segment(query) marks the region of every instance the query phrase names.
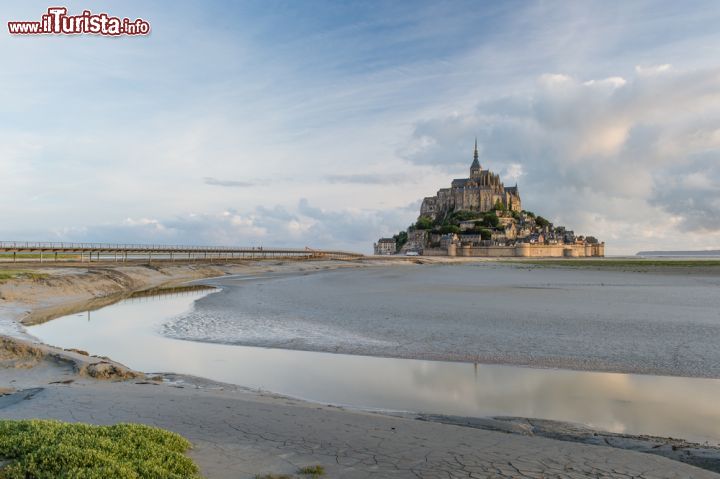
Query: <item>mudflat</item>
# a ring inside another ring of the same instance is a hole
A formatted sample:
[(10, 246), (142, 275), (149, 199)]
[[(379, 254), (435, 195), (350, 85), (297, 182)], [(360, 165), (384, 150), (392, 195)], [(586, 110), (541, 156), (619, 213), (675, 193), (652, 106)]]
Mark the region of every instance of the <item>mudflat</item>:
[[(358, 478), (513, 477), (578, 477), (703, 478), (720, 477), (715, 473), (651, 454), (537, 437), (528, 429), (516, 434), (459, 426), (458, 421), (430, 422), (330, 407), (199, 379), (168, 374), (149, 378), (127, 370), (107, 359), (88, 357), (81, 351), (65, 351), (5, 336), (2, 347), (0, 418), (49, 418), (105, 424), (130, 421), (160, 426), (183, 434), (195, 444), (191, 454), (209, 478), (250, 478), (263, 474), (295, 474), (300, 466), (319, 464), (325, 467), (328, 477)], [(332, 264), (261, 263), (257, 264), (165, 267), (151, 266), (43, 269), (40, 275), (21, 275), (0, 285), (3, 302), (0, 314), (12, 336), (23, 337), (22, 319), (34, 322), (124, 297), (128, 292), (212, 276), (234, 274), (248, 275), (286, 270), (295, 275), (338, 267)], [(403, 275), (416, 266), (404, 264), (396, 270)], [(328, 277), (310, 274), (303, 279)]]
[(46, 418), (102, 424), (139, 422), (165, 428), (182, 434), (194, 443), (191, 455), (207, 478), (253, 478), (266, 474), (295, 474), (300, 467), (319, 464), (328, 472), (325, 477), (354, 479), (377, 478), (544, 478), (618, 477), (655, 478), (719, 478), (718, 474), (655, 455), (602, 446), (580, 444), (535, 436), (528, 430), (524, 435), (354, 411), (308, 403), (284, 397), (248, 391), (232, 386), (205, 382), (197, 378), (168, 377), (118, 382), (99, 381), (77, 376), (66, 370), (58, 370), (58, 377), (31, 389), (32, 375), (25, 375), (14, 383), (22, 389), (0, 401), (0, 418)]
[(720, 352), (715, 341), (720, 335), (720, 276), (706, 266), (692, 274), (677, 274), (677, 265), (640, 272), (614, 269), (612, 259), (595, 269), (577, 262), (540, 264), (485, 262), (381, 267), (358, 270), (333, 270), (309, 274), (259, 278), (227, 277), (204, 281), (223, 289), (196, 302), (194, 309), (165, 326), (164, 335), (180, 339), (280, 348), (408, 358), (508, 364), (571, 369), (720, 378)]

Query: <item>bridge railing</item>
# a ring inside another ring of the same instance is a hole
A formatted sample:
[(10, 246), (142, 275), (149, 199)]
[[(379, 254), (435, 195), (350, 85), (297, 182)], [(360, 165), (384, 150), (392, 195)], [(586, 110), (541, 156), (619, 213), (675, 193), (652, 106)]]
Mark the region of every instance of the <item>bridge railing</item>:
[[(180, 250), (188, 251), (197, 250), (221, 250), (225, 251), (238, 250), (262, 250), (263, 246), (225, 246), (179, 245), (157, 244), (138, 244), (116, 243), (86, 243), (64, 242), (38, 242), (16, 241), (0, 241), (0, 248), (5, 249), (17, 248), (28, 249), (34, 248), (39, 249), (102, 249), (125, 250), (165, 250), (169, 251)], [(299, 249), (285, 248), (271, 248), (277, 250), (297, 251)]]
[(112, 243), (43, 242), (13, 241), (0, 241), (0, 251), (39, 251), (69, 251), (102, 252), (123, 252), (194, 253), (206, 252), (211, 253), (236, 253), (257, 253), (305, 255), (311, 256), (316, 255), (326, 256), (331, 255), (338, 256), (359, 257), (363, 254), (345, 251), (313, 249), (307, 247), (303, 248), (281, 248), (257, 246), (228, 246), (194, 245), (142, 244)]

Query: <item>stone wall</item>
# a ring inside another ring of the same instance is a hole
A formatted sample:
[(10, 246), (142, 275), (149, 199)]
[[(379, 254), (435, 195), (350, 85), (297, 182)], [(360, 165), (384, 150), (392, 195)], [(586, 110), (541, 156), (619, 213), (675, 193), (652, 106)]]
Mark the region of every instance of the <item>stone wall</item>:
[(533, 244), (529, 244), (523, 243), (516, 246), (490, 246), (450, 245), (447, 250), (441, 249), (425, 249), (422, 255), (431, 256), (453, 256), (476, 257), (556, 257), (560, 258), (583, 257), (604, 257), (604, 243), (596, 244), (575, 244), (571, 245), (559, 244), (555, 245)]

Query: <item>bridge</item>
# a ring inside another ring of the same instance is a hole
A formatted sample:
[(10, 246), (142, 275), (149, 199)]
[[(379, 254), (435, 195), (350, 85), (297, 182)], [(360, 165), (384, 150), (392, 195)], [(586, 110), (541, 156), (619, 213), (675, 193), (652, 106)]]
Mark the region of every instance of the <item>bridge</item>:
[(303, 248), (266, 248), (261, 246), (253, 247), (204, 246), (138, 244), (83, 243), (0, 241), (0, 262), (36, 261), (43, 262), (78, 261), (82, 262), (105, 261), (124, 262), (135, 261), (226, 261), (248, 259), (341, 259), (345, 260), (362, 258), (362, 254), (344, 251)]

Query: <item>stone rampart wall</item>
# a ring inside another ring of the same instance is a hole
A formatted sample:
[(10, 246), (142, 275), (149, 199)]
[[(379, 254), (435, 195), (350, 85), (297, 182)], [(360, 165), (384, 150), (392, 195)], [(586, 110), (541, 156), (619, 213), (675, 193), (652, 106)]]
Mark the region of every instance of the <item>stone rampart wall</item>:
[(567, 245), (561, 244), (555, 245), (533, 244), (522, 244), (515, 246), (486, 246), (452, 245), (447, 250), (437, 248), (424, 250), (422, 255), (429, 256), (452, 256), (475, 257), (556, 257), (560, 258), (583, 257), (604, 257), (604, 243), (594, 245), (588, 244), (584, 245), (580, 244)]

